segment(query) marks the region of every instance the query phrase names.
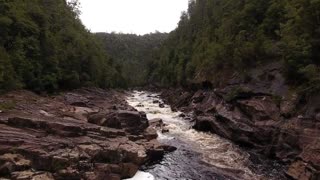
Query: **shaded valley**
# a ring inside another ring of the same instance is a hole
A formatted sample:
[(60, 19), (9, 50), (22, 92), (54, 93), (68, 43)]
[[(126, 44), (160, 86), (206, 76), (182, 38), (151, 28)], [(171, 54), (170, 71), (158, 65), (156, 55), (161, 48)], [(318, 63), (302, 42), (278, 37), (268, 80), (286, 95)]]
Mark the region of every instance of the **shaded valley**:
[(224, 0), (190, 0), (188, 10), (182, 13), (176, 29), (169, 33), (158, 32), (142, 35), (115, 33), (92, 33), (81, 22), (79, 0), (0, 0), (0, 179), (98, 179), (118, 180), (191, 179), (231, 179), (258, 180), (273, 179), (316, 180), (320, 179), (320, 19), (320, 0), (258, 0), (254, 1)]

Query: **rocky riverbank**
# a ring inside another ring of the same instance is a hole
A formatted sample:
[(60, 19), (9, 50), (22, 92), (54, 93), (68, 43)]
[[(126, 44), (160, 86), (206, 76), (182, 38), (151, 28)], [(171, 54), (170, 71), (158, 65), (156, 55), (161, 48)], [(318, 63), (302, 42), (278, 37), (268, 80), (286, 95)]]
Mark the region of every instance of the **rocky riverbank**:
[(270, 64), (259, 69), (251, 70), (246, 81), (235, 75), (229, 78), (225, 78), (217, 88), (213, 89), (209, 82), (201, 84), (205, 90), (192, 90), (178, 89), (166, 90), (162, 92), (162, 96), (174, 109), (186, 112), (193, 112), (194, 128), (201, 131), (212, 132), (230, 140), (243, 147), (278, 160), (288, 167), (286, 171), (287, 176), (293, 179), (314, 180), (320, 179), (320, 96), (316, 95), (305, 97), (301, 96), (285, 84), (284, 79), (281, 74), (281, 68), (276, 64)]
[(137, 111), (126, 103), (124, 93), (113, 91), (106, 91), (99, 89), (81, 89), (59, 95), (47, 97), (37, 95), (28, 91), (15, 91), (0, 96), (0, 179), (57, 179), (102, 179), (115, 180), (132, 177), (137, 171), (139, 166), (150, 160), (161, 158), (168, 148), (158, 143), (156, 131), (150, 128), (145, 114)]

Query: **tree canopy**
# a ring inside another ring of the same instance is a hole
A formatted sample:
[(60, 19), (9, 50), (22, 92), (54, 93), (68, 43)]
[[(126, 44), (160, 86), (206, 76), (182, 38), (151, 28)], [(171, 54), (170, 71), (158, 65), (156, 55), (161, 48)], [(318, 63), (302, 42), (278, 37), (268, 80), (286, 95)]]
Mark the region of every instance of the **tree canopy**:
[(38, 92), (43, 91), (51, 92), (60, 89), (70, 89), (85, 86), (113, 87), (121, 85), (121, 77), (113, 65), (111, 60), (106, 54), (99, 41), (84, 27), (79, 19), (77, 7), (75, 3), (68, 3), (64, 0), (0, 0), (0, 89), (4, 90), (18, 88), (27, 88)]
[(150, 82), (156, 82), (166, 86), (182, 86), (195, 81), (209, 81), (216, 85), (220, 80), (221, 75), (231, 72), (236, 72), (244, 76), (252, 68), (276, 61), (283, 63), (283, 71), (288, 83), (304, 92), (316, 92), (320, 90), (320, 0), (196, 0), (190, 0), (188, 10), (182, 13), (177, 29), (168, 34), (155, 33), (142, 36), (128, 34), (104, 33), (92, 34), (83, 26), (79, 18), (79, 8), (76, 0), (68, 3), (64, 0), (0, 0), (0, 90), (5, 90), (19, 88), (25, 88), (39, 92), (44, 91), (51, 92), (62, 89), (71, 89), (83, 86), (114, 87), (120, 87), (144, 85)]
[(257, 0), (253, 1), (245, 0), (199, 0), (201, 1), (190, 0), (188, 11), (182, 13), (178, 28), (171, 33), (161, 49), (156, 61), (157, 67), (154, 71), (152, 77), (154, 81), (158, 81), (164, 85), (183, 85), (191, 81), (198, 80), (208, 80), (212, 82), (218, 82), (220, 73), (234, 71), (245, 74), (248, 69), (274, 61), (278, 61), (284, 63), (284, 70), (288, 83), (313, 91), (320, 89), (319, 67), (320, 61), (320, 0)]
[(121, 73), (127, 85), (131, 87), (134, 86), (142, 86), (147, 84), (148, 82), (151, 71), (154, 69), (154, 60), (157, 53), (162, 45), (163, 41), (167, 38), (168, 34), (156, 32), (154, 33), (143, 35), (128, 34), (116, 33), (97, 33), (96, 36), (103, 41), (104, 47), (106, 51), (110, 56), (115, 64), (117, 64), (118, 69)]

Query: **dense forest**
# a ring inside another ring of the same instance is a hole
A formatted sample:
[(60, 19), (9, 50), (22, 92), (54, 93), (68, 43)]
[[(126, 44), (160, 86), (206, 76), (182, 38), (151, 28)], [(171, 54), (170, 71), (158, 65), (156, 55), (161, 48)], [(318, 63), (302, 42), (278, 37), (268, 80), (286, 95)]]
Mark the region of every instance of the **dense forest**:
[(0, 0), (0, 89), (5, 90), (20, 88), (24, 88), (39, 92), (44, 91), (51, 92), (63, 89), (71, 89), (83, 86), (114, 87), (140, 86), (151, 82), (160, 84), (164, 86), (183, 86), (192, 82), (209, 81), (218, 86), (220, 77), (236, 72), (245, 79), (248, 70), (272, 62), (281, 62), (283, 66), (283, 72), (289, 84), (304, 92), (312, 93), (320, 90), (319, 66), (320, 59), (320, 0), (258, 0), (254, 1), (240, 0), (189, 0), (189, 10), (182, 13), (178, 28), (168, 34), (155, 33), (142, 36), (126, 34), (106, 33), (92, 34), (84, 27), (79, 18), (79, 11), (77, 1), (72, 1), (68, 3), (64, 0)]
[(20, 88), (26, 88), (37, 92), (44, 91), (51, 92), (63, 89), (71, 89), (83, 86), (113, 87), (121, 85), (122, 81), (121, 77), (111, 60), (106, 54), (100, 43), (82, 24), (79, 18), (79, 11), (77, 1), (72, 1), (68, 3), (64, 0), (0, 0), (0, 89), (4, 90)]
[(283, 71), (289, 84), (305, 92), (316, 92), (320, 90), (320, 75), (319, 71), (320, 59), (320, 0), (257, 0), (253, 1), (243, 0), (199, 0), (201, 1), (190, 0), (188, 11), (183, 13), (180, 20), (178, 28), (171, 33), (161, 49), (156, 61), (157, 67), (153, 74), (152, 79), (168, 86), (185, 85), (191, 82), (207, 80), (217, 84), (221, 76), (230, 73), (236, 72), (245, 78), (248, 69), (263, 65), (270, 62), (277, 61), (283, 63)]
[(142, 86), (148, 84), (149, 77), (154, 65), (154, 60), (157, 53), (162, 45), (163, 41), (167, 38), (168, 34), (156, 32), (154, 33), (143, 35), (128, 34), (116, 33), (97, 33), (96, 36), (102, 40), (105, 49), (107, 53), (112, 59), (112, 60), (117, 66), (121, 71), (122, 76), (126, 85), (130, 87), (135, 86)]

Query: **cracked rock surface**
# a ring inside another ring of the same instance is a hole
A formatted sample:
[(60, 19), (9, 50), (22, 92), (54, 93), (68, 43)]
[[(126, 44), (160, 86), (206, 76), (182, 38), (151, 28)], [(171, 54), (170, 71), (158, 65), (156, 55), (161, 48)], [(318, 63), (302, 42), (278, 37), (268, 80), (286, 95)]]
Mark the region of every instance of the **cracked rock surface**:
[(10, 104), (10, 108), (1, 109), (0, 118), (0, 178), (9, 179), (37, 179), (41, 180), (62, 179), (105, 179), (116, 180), (134, 176), (140, 166), (152, 158), (155, 151), (164, 151), (163, 146), (156, 141), (156, 131), (150, 130), (148, 122), (144, 113), (138, 112), (127, 104), (125, 100), (125, 94), (120, 92), (85, 88), (49, 97), (37, 95), (28, 91), (20, 91), (12, 92), (0, 96), (0, 103), (4, 105)]

